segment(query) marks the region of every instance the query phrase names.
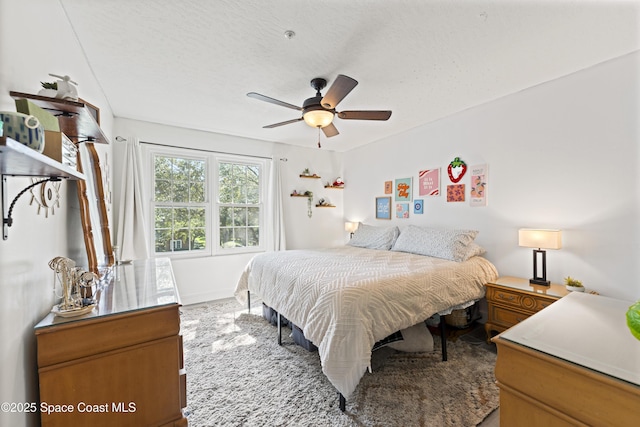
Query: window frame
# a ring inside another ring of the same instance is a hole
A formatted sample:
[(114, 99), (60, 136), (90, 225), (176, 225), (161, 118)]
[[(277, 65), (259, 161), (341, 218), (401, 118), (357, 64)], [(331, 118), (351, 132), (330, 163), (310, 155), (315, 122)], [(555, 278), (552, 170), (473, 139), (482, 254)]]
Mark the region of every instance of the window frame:
[(259, 192), (259, 201), (257, 205), (260, 209), (259, 220), (259, 246), (222, 248), (220, 244), (220, 225), (219, 218), (221, 206), (226, 204), (221, 203), (219, 197), (219, 191), (215, 191), (215, 198), (212, 202), (213, 206), (212, 218), (214, 218), (216, 226), (212, 233), (212, 237), (215, 238), (216, 245), (212, 246), (214, 255), (220, 255), (241, 253), (264, 252), (266, 247), (266, 232), (264, 228), (265, 220), (266, 193), (265, 176), (267, 163), (265, 159), (260, 159), (237, 155), (225, 155), (219, 154), (214, 156), (215, 159), (213, 183), (219, 188), (220, 170), (219, 163), (231, 163), (245, 165), (245, 166), (254, 165), (260, 167)]
[[(149, 252), (153, 257), (190, 258), (221, 256), (235, 254), (265, 252), (268, 236), (264, 227), (266, 218), (267, 182), (269, 163), (269, 159), (232, 154), (219, 153), (203, 150), (148, 144), (142, 143), (147, 180), (145, 187), (149, 209), (147, 216), (149, 220), (148, 230), (149, 234), (148, 242)], [(157, 156), (166, 157), (174, 157), (193, 160), (205, 160), (205, 179), (204, 202), (195, 205), (205, 207), (205, 234), (207, 245), (205, 249), (184, 251), (156, 252), (155, 239), (155, 207), (162, 206), (162, 202), (155, 202), (155, 160)], [(259, 191), (259, 246), (224, 248), (220, 246), (220, 231), (219, 214), (221, 204), (219, 200), (219, 166), (220, 162), (258, 166), (260, 171)]]

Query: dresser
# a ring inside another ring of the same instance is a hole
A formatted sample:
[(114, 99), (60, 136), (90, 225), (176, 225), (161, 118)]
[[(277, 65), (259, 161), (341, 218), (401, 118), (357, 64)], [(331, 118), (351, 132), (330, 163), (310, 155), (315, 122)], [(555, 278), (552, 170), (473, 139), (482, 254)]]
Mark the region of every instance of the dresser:
[(486, 296), (488, 312), (488, 316), (485, 328), (488, 343), (490, 341), (493, 331), (502, 332), (553, 303), (571, 292), (566, 290), (565, 286), (554, 284), (547, 286), (533, 285), (526, 279), (506, 276), (486, 284)]
[(574, 292), (492, 339), (497, 345), (497, 359), (495, 373), (500, 393), (500, 426), (538, 427), (577, 426), (637, 426), (640, 413), (640, 340), (635, 339), (627, 327), (625, 313), (632, 302), (595, 295)]
[(187, 421), (181, 410), (186, 406), (186, 377), (183, 361), (182, 338), (180, 334), (180, 302), (170, 261), (166, 257), (118, 265), (114, 268), (109, 282), (96, 292), (98, 306), (90, 313), (79, 317), (63, 318), (50, 314), (35, 326), (40, 397), (41, 423), (42, 427), (59, 426), (187, 426)]

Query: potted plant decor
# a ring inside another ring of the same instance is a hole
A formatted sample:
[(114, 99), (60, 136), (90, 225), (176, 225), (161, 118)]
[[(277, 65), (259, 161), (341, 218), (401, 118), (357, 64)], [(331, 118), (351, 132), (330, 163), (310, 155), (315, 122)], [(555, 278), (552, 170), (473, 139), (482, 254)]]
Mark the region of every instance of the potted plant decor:
[(639, 340), (640, 340), (640, 300), (631, 306), (630, 306), (626, 314), (627, 324), (633, 336)]
[(572, 291), (584, 292), (584, 287), (581, 281), (570, 277), (571, 276), (568, 276), (564, 279), (567, 290)]

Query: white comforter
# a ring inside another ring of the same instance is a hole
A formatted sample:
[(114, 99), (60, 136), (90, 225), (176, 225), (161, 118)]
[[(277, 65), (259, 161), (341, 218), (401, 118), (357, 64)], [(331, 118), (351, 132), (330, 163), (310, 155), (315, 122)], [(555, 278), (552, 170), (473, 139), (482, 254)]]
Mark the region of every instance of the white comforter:
[(303, 330), (305, 337), (318, 346), (324, 373), (340, 393), (347, 397), (353, 392), (370, 363), (371, 353), (374, 343), (399, 330), (412, 326), (439, 312), (481, 298), (484, 294), (484, 284), (498, 277), (494, 266), (484, 258), (474, 257), (464, 262), (456, 262), (400, 252), (365, 249), (345, 246), (336, 248), (312, 250), (294, 250), (266, 253), (255, 256), (246, 267), (236, 287), (235, 296), (242, 303), (246, 302), (248, 290), (260, 296), (264, 302)]

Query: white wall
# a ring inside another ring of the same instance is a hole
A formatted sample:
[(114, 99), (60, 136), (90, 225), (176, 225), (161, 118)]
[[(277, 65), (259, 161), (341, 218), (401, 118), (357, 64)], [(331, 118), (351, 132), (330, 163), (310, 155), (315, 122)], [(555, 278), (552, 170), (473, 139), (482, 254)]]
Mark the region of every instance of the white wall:
[[(640, 245), (639, 104), (640, 54), (637, 52), (523, 91), (346, 153), (344, 160), (345, 179), (349, 184), (345, 191), (345, 218), (373, 224), (389, 223), (374, 219), (374, 197), (383, 195), (383, 181), (412, 176), (416, 182), (419, 169), (441, 167), (441, 191), (445, 193), (447, 183), (446, 166), (457, 155), (470, 165), (485, 163), (489, 165), (488, 207), (470, 207), (468, 203), (447, 203), (445, 196), (425, 199), (425, 213), (405, 219), (393, 219), (390, 223), (470, 228), (481, 231), (476, 241), (488, 249), (487, 258), (494, 262), (501, 274), (529, 278), (532, 274), (532, 249), (518, 247), (517, 230), (521, 228), (559, 228), (563, 230), (563, 249), (547, 251), (548, 277), (558, 283), (568, 275), (581, 279), (588, 288), (609, 296), (632, 300), (640, 298)], [(469, 172), (462, 181), (467, 187), (467, 201), (469, 196)]]
[[(36, 207), (29, 205), (30, 193), (23, 195), (17, 202), (14, 212), (14, 224), (9, 230), (9, 238), (5, 241), (0, 240), (0, 338), (2, 342), (0, 349), (0, 402), (38, 402), (35, 336), (33, 326), (49, 312), (54, 304), (52, 273), (47, 264), (50, 259), (60, 255), (67, 256), (71, 244), (68, 239), (68, 198), (77, 198), (76, 192), (67, 192), (68, 184), (62, 181), (61, 192), (61, 208), (47, 218), (36, 213)], [(59, 2), (43, 0), (0, 0), (0, 111), (15, 111), (15, 105), (9, 94), (10, 90), (36, 94), (40, 88), (40, 81), (52, 81), (48, 73), (69, 75), (79, 83), (78, 90), (80, 96), (100, 108), (103, 131), (109, 136), (112, 123), (112, 114), (70, 28)], [(0, 425), (9, 426), (39, 425), (38, 414), (21, 414), (0, 412)], [(32, 181), (27, 178), (8, 177), (8, 196), (9, 202)]]
[[(137, 138), (143, 142), (274, 158), (280, 164), (282, 180), (283, 206), (288, 249), (311, 247), (323, 247), (343, 244), (345, 240), (343, 217), (342, 194), (340, 190), (324, 190), (323, 185), (327, 176), (334, 178), (343, 174), (340, 156), (333, 152), (319, 149), (311, 142), (308, 149), (237, 137), (155, 124), (140, 121), (117, 118), (115, 122), (114, 134), (126, 138)], [(172, 263), (183, 304), (189, 304), (232, 296), (237, 282), (245, 266), (254, 254), (238, 254), (185, 259), (175, 257)], [(294, 189), (301, 191), (305, 189), (313, 191), (317, 198), (327, 197), (338, 207), (320, 209), (313, 207), (313, 216), (308, 218), (306, 199), (288, 197)], [(121, 143), (114, 143), (114, 188), (118, 191), (120, 184), (118, 177), (122, 176), (119, 159)], [(299, 175), (305, 167), (323, 177), (323, 180), (302, 180)], [(114, 213), (118, 212), (117, 202), (114, 206)], [(117, 224), (117, 214), (113, 221)]]

